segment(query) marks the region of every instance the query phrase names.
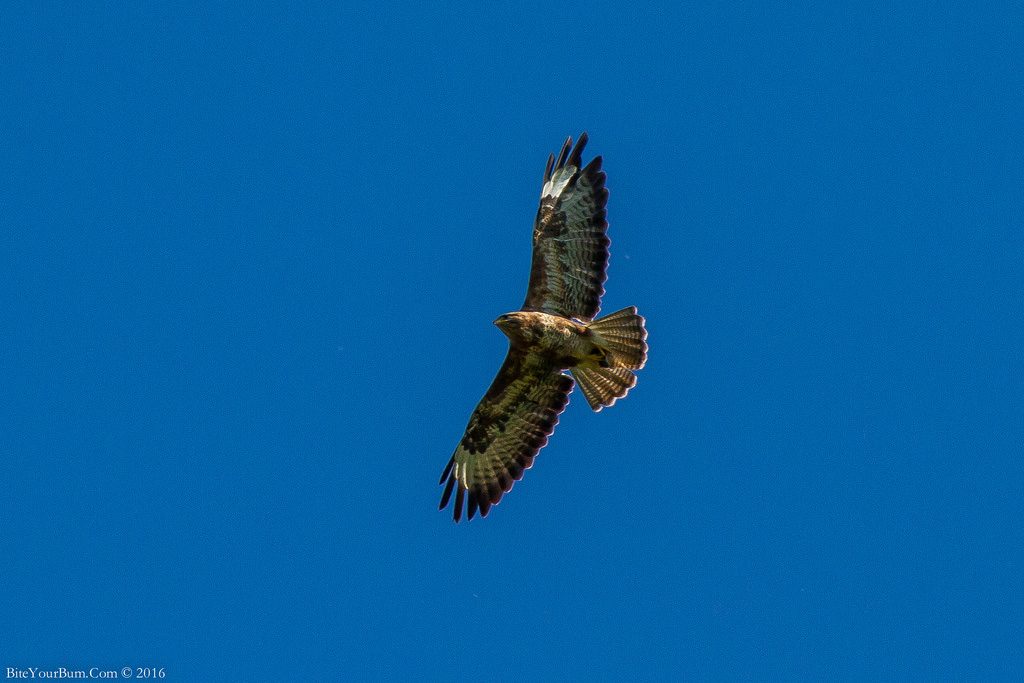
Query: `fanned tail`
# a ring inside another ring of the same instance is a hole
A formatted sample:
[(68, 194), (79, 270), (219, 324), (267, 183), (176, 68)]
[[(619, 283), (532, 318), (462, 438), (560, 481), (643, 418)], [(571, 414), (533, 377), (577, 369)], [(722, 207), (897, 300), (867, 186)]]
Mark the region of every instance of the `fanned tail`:
[(636, 307), (631, 306), (589, 323), (588, 329), (596, 335), (595, 343), (607, 351), (612, 368), (625, 368), (631, 370), (641, 369), (646, 362), (648, 349), (645, 319), (637, 313)]
[(643, 367), (647, 358), (647, 334), (644, 318), (637, 314), (637, 309), (631, 306), (589, 323), (588, 329), (592, 334), (592, 341), (598, 347), (599, 363), (585, 362), (570, 369), (592, 409), (596, 411), (614, 404), (617, 399), (624, 397), (637, 381), (633, 371)]
[(626, 368), (574, 367), (571, 371), (584, 395), (593, 410), (598, 413), (602, 408), (613, 405), (618, 398), (623, 398), (636, 383), (636, 378), (632, 371)]

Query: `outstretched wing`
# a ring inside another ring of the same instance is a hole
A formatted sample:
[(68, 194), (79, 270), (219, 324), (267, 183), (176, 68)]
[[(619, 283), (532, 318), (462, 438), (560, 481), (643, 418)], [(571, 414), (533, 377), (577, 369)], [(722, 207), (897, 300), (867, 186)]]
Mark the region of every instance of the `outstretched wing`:
[(438, 482), (446, 486), (438, 509), (445, 509), (455, 489), (454, 521), (458, 522), (462, 517), (464, 498), (468, 498), (468, 519), (472, 519), (478, 509), (484, 517), (532, 464), (539, 450), (544, 447), (568, 401), (568, 396), (573, 387), (573, 380), (539, 356), (520, 349), (510, 348), (508, 355), (491, 386), (472, 414), (464, 435)]
[(566, 140), (557, 158), (550, 156), (546, 167), (540, 205), (534, 226), (531, 276), (523, 310), (538, 311), (590, 321), (599, 311), (609, 254), (608, 247), (606, 209), (608, 194), (600, 155), (582, 169), (581, 156), (588, 139), (584, 132), (573, 149), (571, 137)]

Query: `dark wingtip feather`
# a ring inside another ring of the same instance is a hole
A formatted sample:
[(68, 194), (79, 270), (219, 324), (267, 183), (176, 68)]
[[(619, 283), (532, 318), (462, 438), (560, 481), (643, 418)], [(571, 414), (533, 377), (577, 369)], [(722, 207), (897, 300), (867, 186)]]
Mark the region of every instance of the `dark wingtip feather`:
[(555, 170), (559, 169), (564, 166), (572, 145), (572, 139), (570, 135), (566, 140), (563, 145), (558, 156), (557, 162), (555, 164)]
[(445, 468), (441, 476), (439, 481), (439, 485), (444, 483), (449, 477), (452, 471), (455, 464), (455, 460), (454, 456), (452, 456)]
[(487, 492), (487, 496), (491, 504), (497, 504), (500, 500), (504, 492), (501, 487), (499, 481), (495, 480), (488, 483)]
[(485, 497), (483, 495), (480, 500), (480, 509), (481, 517), (486, 517), (490, 509), (492, 502)]
[(465, 490), (460, 484), (457, 490), (453, 515), (453, 520), (457, 523), (460, 521), (462, 514)]
[(583, 170), (585, 175), (596, 176), (601, 170), (603, 162), (603, 157), (600, 155), (593, 157)]
[(447, 506), (455, 484), (455, 477), (449, 477), (438, 509), (441, 510)]
[[(524, 470), (522, 466), (518, 462), (514, 462), (509, 465), (509, 475), (513, 481), (520, 481), (524, 475)], [(511, 489), (511, 484), (508, 488)]]
[(552, 169), (554, 161), (554, 155), (549, 153), (549, 157), (546, 165), (543, 182), (545, 183), (549, 181), (551, 176)]
[(581, 166), (581, 159), (582, 153), (588, 141), (588, 134), (584, 131), (580, 136), (568, 160), (570, 165), (576, 166), (577, 168)]
[(467, 521), (472, 520), (476, 513), (477, 512), (478, 504), (477, 498), (472, 491), (468, 491), (468, 502)]

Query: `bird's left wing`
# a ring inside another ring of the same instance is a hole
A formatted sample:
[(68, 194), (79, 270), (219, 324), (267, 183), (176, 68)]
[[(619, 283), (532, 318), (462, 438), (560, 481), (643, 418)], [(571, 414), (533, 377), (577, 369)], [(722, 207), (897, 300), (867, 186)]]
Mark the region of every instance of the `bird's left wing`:
[(544, 447), (568, 401), (568, 396), (573, 387), (573, 380), (537, 355), (511, 347), (508, 354), (491, 386), (472, 414), (461, 442), (444, 470), (439, 483), (446, 484), (439, 508), (444, 509), (455, 491), (454, 519), (457, 523), (461, 518), (465, 501), (468, 497), (467, 519), (472, 519), (478, 509), (484, 517), (532, 464), (539, 450)]
[(598, 314), (609, 257), (606, 214), (608, 194), (600, 155), (582, 167), (581, 155), (588, 139), (584, 132), (573, 149), (571, 137), (567, 139), (556, 160), (553, 155), (549, 158), (545, 172), (540, 204), (534, 226), (531, 274), (523, 310), (538, 311), (589, 321)]

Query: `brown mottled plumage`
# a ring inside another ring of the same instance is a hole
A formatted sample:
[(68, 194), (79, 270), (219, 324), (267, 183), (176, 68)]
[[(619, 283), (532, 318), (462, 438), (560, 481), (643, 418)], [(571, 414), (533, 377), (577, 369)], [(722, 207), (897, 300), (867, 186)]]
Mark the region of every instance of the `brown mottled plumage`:
[(597, 320), (609, 256), (606, 213), (608, 193), (599, 155), (584, 167), (580, 159), (588, 137), (583, 132), (574, 148), (569, 137), (557, 157), (549, 156), (533, 236), (533, 258), (528, 292), (521, 310), (500, 316), (494, 323), (509, 337), (510, 347), (502, 367), (472, 415), (460, 443), (439, 480), (445, 486), (439, 508), (444, 509), (455, 492), (454, 519), (458, 523), (465, 509), (469, 520), (478, 512), (484, 517), (530, 466), (553, 432), (576, 380), (594, 411), (613, 404), (636, 384), (634, 371), (644, 367), (647, 351), (645, 321), (632, 306)]

